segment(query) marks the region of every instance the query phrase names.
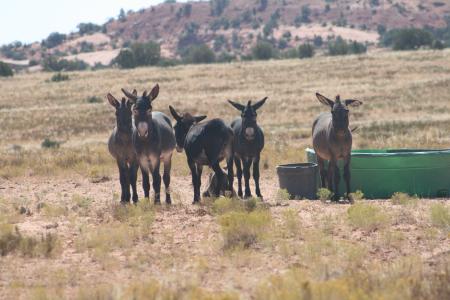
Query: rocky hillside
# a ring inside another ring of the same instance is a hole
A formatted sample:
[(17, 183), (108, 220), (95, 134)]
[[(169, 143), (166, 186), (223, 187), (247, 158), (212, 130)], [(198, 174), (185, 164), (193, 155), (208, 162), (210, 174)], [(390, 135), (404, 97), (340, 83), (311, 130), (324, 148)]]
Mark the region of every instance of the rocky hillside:
[[(439, 28), (446, 26), (445, 16), (450, 15), (450, 2), (445, 0), (286, 0), (221, 0), (181, 3), (169, 0), (162, 4), (135, 12), (122, 13), (102, 26), (98, 26), (93, 32), (73, 33), (65, 36), (64, 41), (53, 47), (46, 47), (44, 43), (35, 43), (31, 45), (19, 45), (15, 51), (23, 51), (19, 58), (39, 62), (43, 56), (52, 55), (65, 56), (69, 59), (77, 58), (93, 66), (96, 62), (107, 64), (116, 56), (120, 48), (125, 47), (136, 41), (143, 42), (151, 40), (161, 43), (161, 56), (176, 57), (191, 45), (206, 43), (217, 53), (225, 52), (239, 55), (247, 53), (259, 37), (269, 39), (281, 49), (293, 47), (305, 41), (311, 41), (319, 36), (324, 40), (340, 36), (345, 39), (372, 44), (376, 44), (379, 38), (379, 33), (393, 28), (410, 27), (422, 28), (427, 27)], [(2, 56), (12, 58), (3, 51)]]

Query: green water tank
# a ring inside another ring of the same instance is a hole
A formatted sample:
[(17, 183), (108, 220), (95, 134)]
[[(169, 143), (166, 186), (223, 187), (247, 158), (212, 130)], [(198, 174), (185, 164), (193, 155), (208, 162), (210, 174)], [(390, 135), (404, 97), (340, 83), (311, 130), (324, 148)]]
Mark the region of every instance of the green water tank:
[[(381, 199), (390, 198), (394, 192), (402, 192), (425, 198), (441, 198), (450, 197), (450, 150), (399, 149), (395, 149), (375, 150), (370, 149), (366, 150), (353, 150), (351, 164), (351, 191), (361, 190), (367, 199)], [(317, 162), (316, 155), (313, 149), (306, 149), (308, 162)], [(342, 177), (339, 189), (341, 195), (345, 194), (345, 185)], [(339, 165), (342, 175), (343, 169), (343, 164), (340, 160)]]

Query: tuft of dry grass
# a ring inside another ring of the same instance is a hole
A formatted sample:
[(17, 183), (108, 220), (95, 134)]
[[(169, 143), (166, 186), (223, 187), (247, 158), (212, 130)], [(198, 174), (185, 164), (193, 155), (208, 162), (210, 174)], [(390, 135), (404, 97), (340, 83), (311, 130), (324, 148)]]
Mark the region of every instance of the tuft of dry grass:
[(437, 204), (433, 204), (430, 208), (430, 213), (431, 221), (433, 225), (444, 230), (448, 232), (450, 232), (450, 209), (449, 207), (445, 205), (440, 203), (435, 203)]
[(224, 241), (223, 247), (225, 250), (242, 249), (248, 248), (260, 241), (261, 241), (269, 228), (271, 223), (271, 215), (269, 210), (256, 210), (251, 212), (233, 211), (226, 213), (219, 217), (219, 222), (221, 226), (221, 230)]
[(61, 248), (60, 242), (58, 238), (55, 234), (47, 233), (39, 238), (29, 236), (25, 236), (21, 234), (17, 227), (9, 224), (0, 224), (0, 254), (2, 257), (11, 253), (17, 252), (26, 257), (40, 257), (49, 258), (54, 257), (60, 252)]
[(365, 231), (372, 231), (377, 229), (381, 229), (389, 225), (390, 217), (381, 208), (365, 202), (358, 202), (350, 207), (347, 211), (347, 217), (349, 222), (353, 227), (361, 229)]

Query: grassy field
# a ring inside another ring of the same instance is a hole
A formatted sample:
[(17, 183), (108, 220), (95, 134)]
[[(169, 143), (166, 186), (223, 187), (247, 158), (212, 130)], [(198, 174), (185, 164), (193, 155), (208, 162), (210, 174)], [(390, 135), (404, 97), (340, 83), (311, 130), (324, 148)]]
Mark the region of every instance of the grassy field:
[[(423, 200), (399, 194), (389, 201), (359, 201), (354, 205), (335, 205), (318, 201), (288, 201), (285, 193), (279, 191), (274, 167), (280, 163), (305, 161), (304, 148), (311, 145), (311, 126), (316, 114), (327, 109), (314, 98), (315, 91), (331, 97), (355, 98), (364, 102), (362, 107), (351, 110), (351, 125), (360, 127), (354, 137), (354, 148), (450, 148), (450, 50), (394, 53), (372, 53), (368, 55), (214, 65), (183, 66), (171, 68), (141, 68), (129, 71), (113, 70), (68, 73), (70, 80), (61, 82), (50, 82), (51, 73), (26, 74), (0, 80), (0, 232), (0, 299), (59, 299), (63, 297), (75, 299), (248, 299), (445, 299), (450, 297), (450, 204), (444, 200)], [(192, 189), (184, 154), (175, 154), (173, 166), (173, 207), (154, 207), (144, 200), (138, 207), (124, 208), (117, 205), (120, 191), (115, 163), (107, 152), (106, 142), (114, 124), (113, 108), (108, 105), (105, 96), (109, 91), (119, 98), (121, 88), (148, 90), (158, 82), (162, 90), (153, 108), (167, 113), (169, 103), (179, 110), (232, 120), (238, 114), (225, 100), (244, 101), (270, 97), (257, 118), (265, 131), (267, 144), (262, 157), (262, 191), (266, 202), (249, 201), (245, 204), (228, 199), (206, 201), (200, 206), (191, 206)], [(41, 146), (46, 138), (60, 146), (48, 149)]]

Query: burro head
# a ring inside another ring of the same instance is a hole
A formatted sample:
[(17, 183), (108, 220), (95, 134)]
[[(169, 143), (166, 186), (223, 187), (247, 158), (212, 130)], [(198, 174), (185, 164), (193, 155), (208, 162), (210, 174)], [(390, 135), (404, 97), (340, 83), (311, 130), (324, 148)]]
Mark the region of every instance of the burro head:
[(159, 93), (159, 85), (157, 84), (153, 88), (149, 94), (145, 90), (141, 97), (137, 96), (136, 89), (131, 93), (124, 89), (122, 91), (128, 98), (133, 104), (132, 108), (132, 112), (136, 127), (139, 138), (147, 138), (152, 131), (152, 103), (157, 97)]
[(361, 101), (352, 99), (341, 100), (339, 95), (336, 96), (335, 101), (331, 100), (324, 96), (316, 92), (317, 99), (323, 104), (331, 108), (332, 119), (333, 127), (336, 129), (347, 129), (349, 126), (349, 107), (357, 107), (363, 104)]

